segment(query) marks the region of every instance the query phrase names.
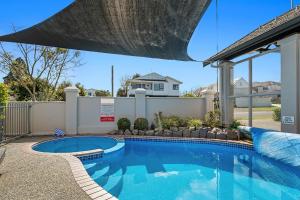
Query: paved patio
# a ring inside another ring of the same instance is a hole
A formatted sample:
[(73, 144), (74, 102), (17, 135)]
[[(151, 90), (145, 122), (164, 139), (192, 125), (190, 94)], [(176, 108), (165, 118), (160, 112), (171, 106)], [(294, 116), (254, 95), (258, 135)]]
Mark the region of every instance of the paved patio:
[(10, 200), (23, 199), (21, 200), (33, 199), (37, 200), (41, 199), (54, 200), (64, 200), (79, 199), (81, 200), (90, 199), (88, 195), (83, 191), (75, 181), (68, 163), (65, 159), (59, 156), (32, 154), (29, 150), (32, 143), (47, 139), (50, 137), (26, 137), (13, 142), (5, 146), (6, 148), (6, 154), (3, 161), (0, 165), (0, 189), (0, 199)]

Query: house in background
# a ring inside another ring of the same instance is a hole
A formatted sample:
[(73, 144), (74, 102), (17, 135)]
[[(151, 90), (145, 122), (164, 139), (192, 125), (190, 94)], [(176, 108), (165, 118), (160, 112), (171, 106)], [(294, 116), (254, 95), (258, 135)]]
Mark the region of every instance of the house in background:
[[(242, 77), (241, 77), (234, 80), (234, 96), (239, 96), (248, 95), (249, 93), (249, 82)], [(257, 97), (253, 97), (252, 100), (253, 107), (268, 107), (272, 106), (272, 97), (270, 96), (255, 96)], [(242, 97), (238, 98), (235, 98), (235, 106), (239, 108), (248, 107), (249, 105), (249, 98), (247, 97)], [(268, 88), (270, 89), (263, 90), (259, 89), (257, 91), (257, 88), (261, 88), (263, 87), (262, 85), (266, 82), (256, 82), (256, 86), (255, 87), (253, 83), (252, 92), (253, 94), (258, 93), (264, 93), (271, 92), (272, 87)]]
[[(260, 93), (258, 94), (266, 93), (279, 92), (281, 89), (281, 84), (277, 82), (271, 81), (267, 81), (265, 82), (253, 82), (253, 84), (252, 93), (255, 94)], [(248, 95), (249, 91), (249, 82), (242, 77), (235, 79), (233, 83), (234, 87), (234, 96), (239, 96)], [(258, 96), (257, 97), (253, 97), (253, 107), (267, 107), (272, 106), (272, 99), (275, 97), (270, 96), (266, 96), (262, 97)], [(217, 84), (212, 84), (208, 86), (200, 88), (199, 89), (195, 91), (199, 96), (203, 95), (205, 93), (210, 92), (217, 93)], [(238, 97), (240, 98), (235, 98), (235, 106), (238, 107), (248, 107), (249, 103), (249, 101), (248, 97)]]
[(96, 96), (96, 89), (90, 88), (91, 89), (86, 89), (85, 91), (87, 96), (93, 97)]
[(146, 74), (146, 75), (135, 78), (128, 81), (129, 83), (127, 95), (130, 96), (134, 96), (135, 94), (135, 90), (139, 88), (142, 88), (146, 90), (146, 96), (167, 97), (178, 97), (180, 94), (179, 90), (180, 88), (180, 84), (182, 84), (182, 82), (168, 76), (163, 76), (157, 73), (149, 73), (151, 74)]

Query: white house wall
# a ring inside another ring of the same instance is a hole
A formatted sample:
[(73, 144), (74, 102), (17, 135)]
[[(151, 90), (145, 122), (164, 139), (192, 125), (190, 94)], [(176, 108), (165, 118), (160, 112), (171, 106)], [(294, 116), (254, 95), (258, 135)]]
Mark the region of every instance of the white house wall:
[[(173, 84), (177, 84), (179, 83), (174, 81), (170, 79), (169, 78), (168, 82), (162, 81), (154, 81), (150, 82), (151, 84), (152, 82), (152, 90), (146, 90), (146, 95), (161, 96), (179, 96), (180, 94), (179, 90), (173, 90)], [(154, 84), (158, 84), (160, 83), (164, 84), (164, 90), (162, 91), (155, 91), (154, 88)], [(131, 89), (131, 87), (129, 87), (128, 95), (135, 95), (135, 90), (137, 89)], [(144, 83), (149, 83), (149, 82), (148, 81)]]

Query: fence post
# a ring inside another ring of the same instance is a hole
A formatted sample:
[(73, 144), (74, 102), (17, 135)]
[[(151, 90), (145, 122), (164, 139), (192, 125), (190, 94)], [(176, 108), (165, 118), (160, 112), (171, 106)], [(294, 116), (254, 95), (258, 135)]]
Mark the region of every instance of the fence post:
[(145, 99), (146, 94), (146, 90), (141, 88), (137, 89), (136, 88), (135, 95), (135, 102), (136, 114), (136, 118), (146, 118), (146, 97)]
[(79, 94), (79, 90), (75, 87), (68, 87), (64, 89), (66, 98), (65, 111), (65, 128), (66, 134), (71, 135), (77, 134), (77, 102)]

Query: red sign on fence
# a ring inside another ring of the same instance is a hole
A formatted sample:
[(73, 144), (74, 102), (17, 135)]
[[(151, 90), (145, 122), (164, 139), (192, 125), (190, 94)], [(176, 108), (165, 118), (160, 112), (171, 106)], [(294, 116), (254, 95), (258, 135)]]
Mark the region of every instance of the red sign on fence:
[(113, 116), (101, 116), (100, 119), (101, 122), (114, 122), (115, 121), (115, 117)]
[(100, 122), (114, 122), (115, 120), (114, 107), (114, 103), (111, 101), (114, 99), (101, 99), (101, 103), (100, 116)]

